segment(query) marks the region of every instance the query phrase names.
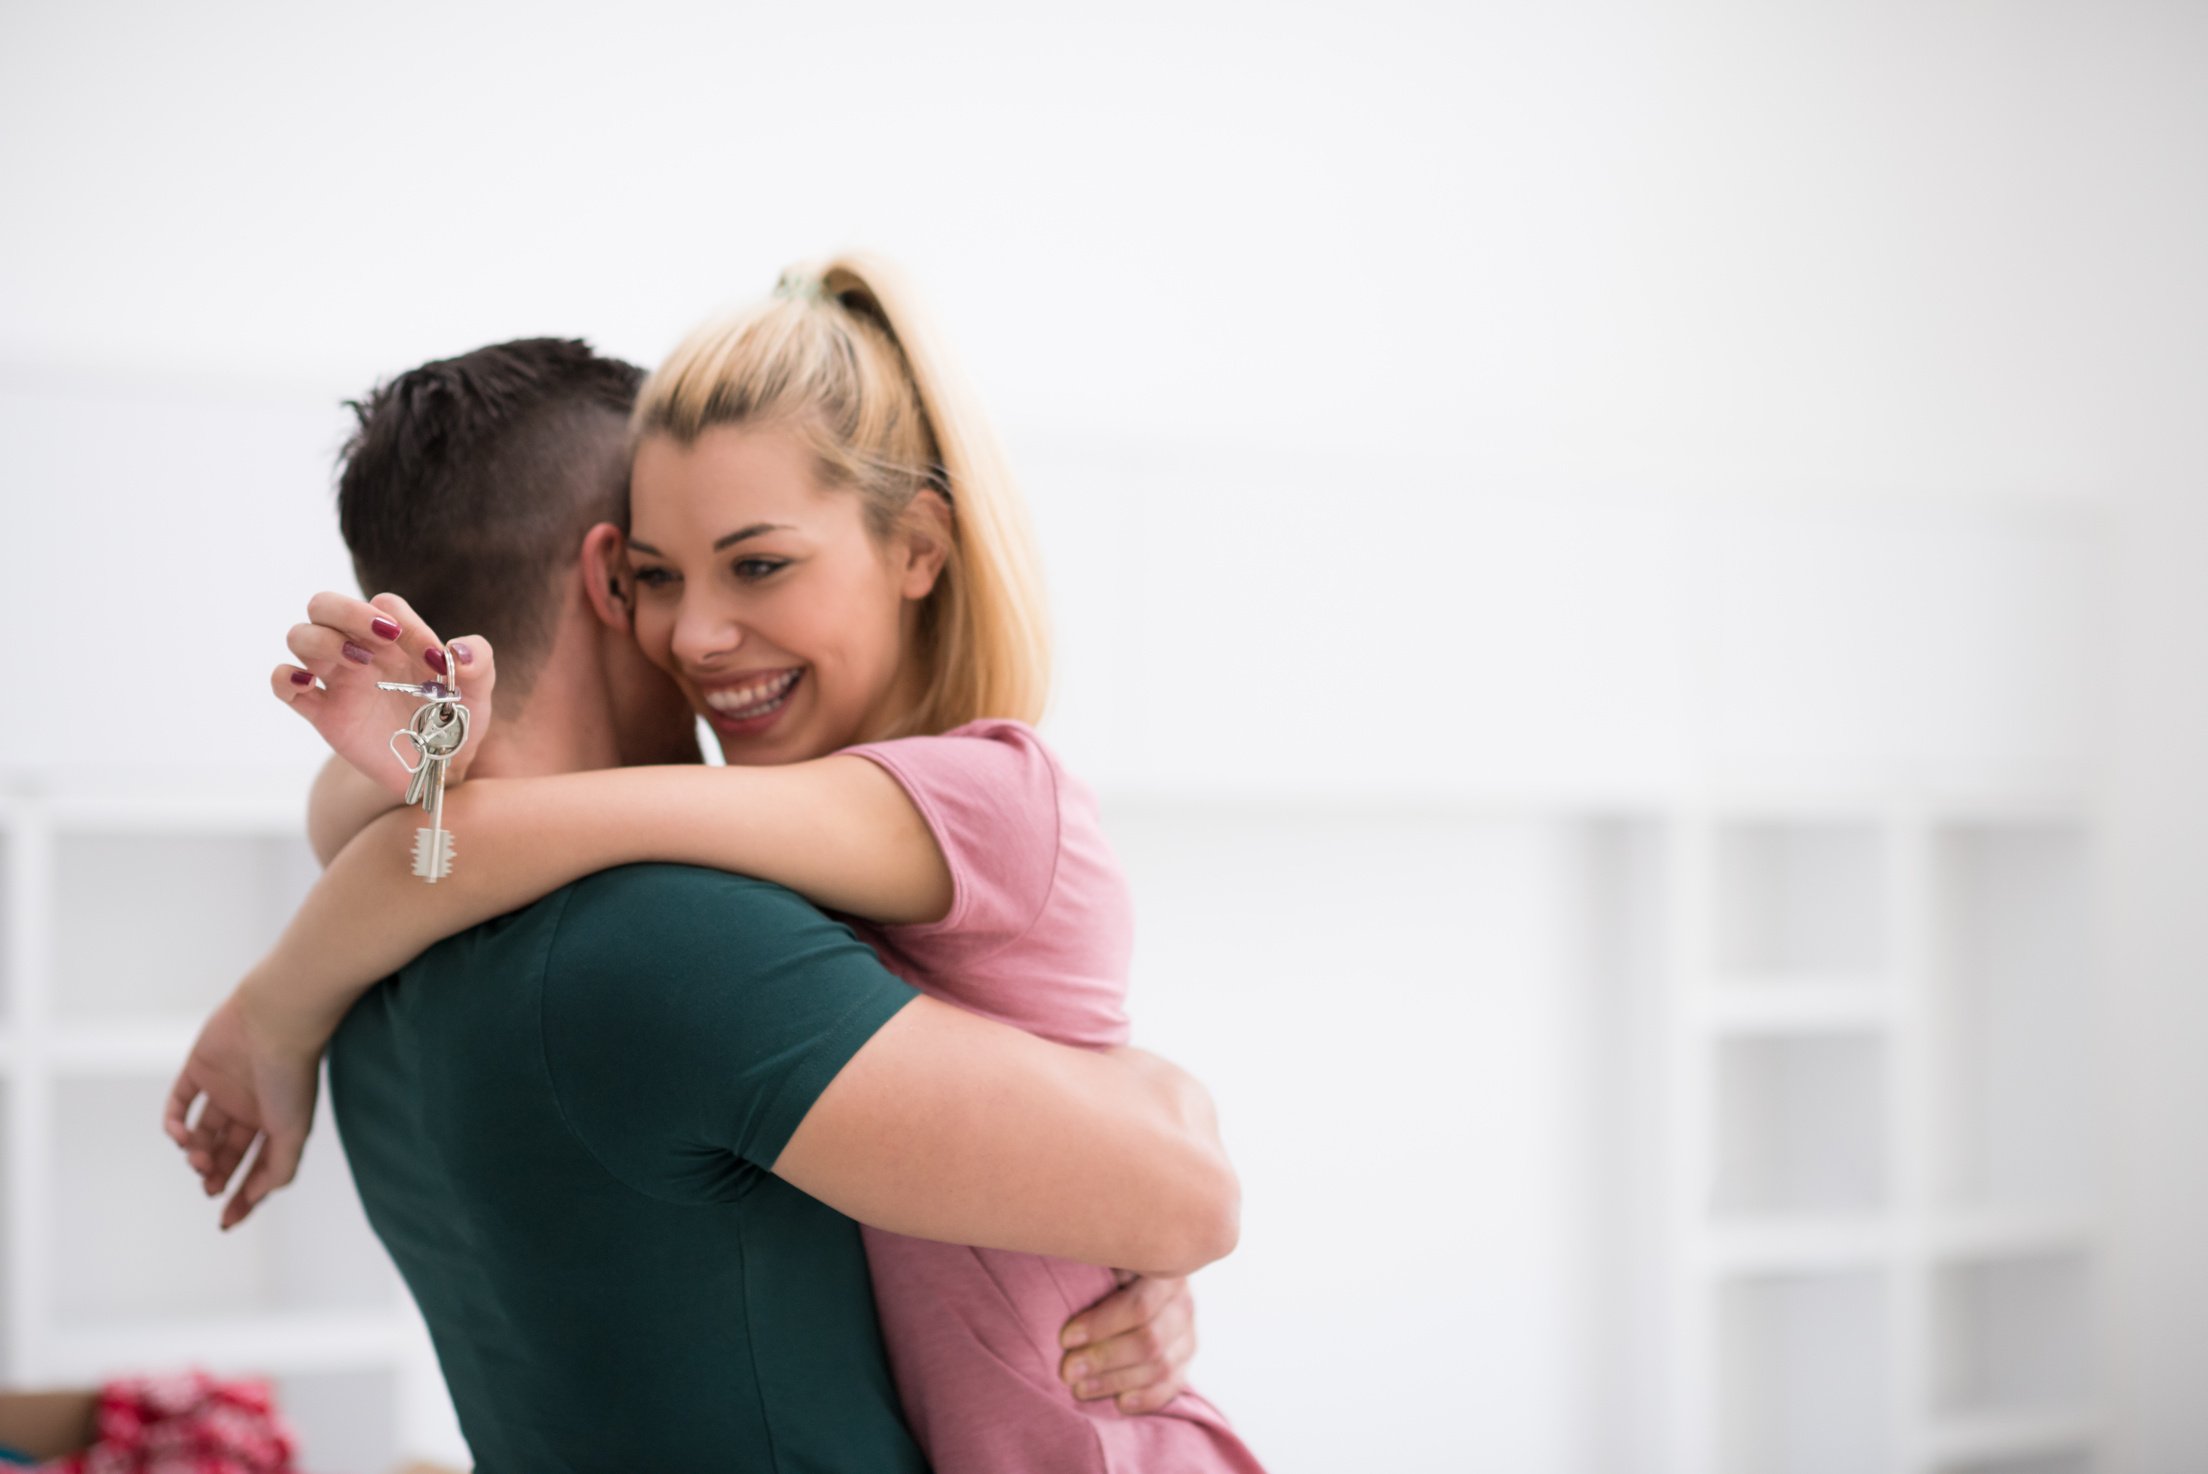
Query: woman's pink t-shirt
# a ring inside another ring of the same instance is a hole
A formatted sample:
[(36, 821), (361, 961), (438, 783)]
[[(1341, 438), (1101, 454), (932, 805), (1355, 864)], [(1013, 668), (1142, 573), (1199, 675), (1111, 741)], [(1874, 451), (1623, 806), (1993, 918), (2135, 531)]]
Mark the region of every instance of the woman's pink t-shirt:
[[(1094, 794), (1067, 773), (1033, 730), (1020, 722), (988, 719), (937, 736), (901, 739), (849, 749), (889, 771), (923, 815), (947, 861), (955, 887), (950, 911), (934, 924), (858, 928), (893, 970), (930, 995), (1060, 1043), (1099, 1049), (1128, 1041), (1125, 995), (1132, 947), (1133, 910), (1125, 879), (1101, 830)], [(1160, 1412), (1128, 1416), (1109, 1400), (1077, 1401), (1059, 1378), (1063, 1323), (1116, 1288), (1112, 1270), (1056, 1258), (920, 1240), (867, 1228), (864, 1235), (882, 1329), (908, 1423), (939, 1474), (1158, 1474), (1162, 1471), (1262, 1472), (1256, 1460), (1209, 1401), (1186, 1391)]]

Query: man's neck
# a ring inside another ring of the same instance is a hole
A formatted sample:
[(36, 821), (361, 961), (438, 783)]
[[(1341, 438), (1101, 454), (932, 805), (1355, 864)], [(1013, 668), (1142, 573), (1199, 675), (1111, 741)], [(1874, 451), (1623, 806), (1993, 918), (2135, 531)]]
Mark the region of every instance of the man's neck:
[(622, 758), (611, 712), (604, 665), (597, 642), (602, 637), (597, 625), (571, 608), (559, 623), (553, 644), (517, 717), (509, 722), (493, 705), (493, 729), (469, 773), (486, 778), (544, 776), (619, 767)]

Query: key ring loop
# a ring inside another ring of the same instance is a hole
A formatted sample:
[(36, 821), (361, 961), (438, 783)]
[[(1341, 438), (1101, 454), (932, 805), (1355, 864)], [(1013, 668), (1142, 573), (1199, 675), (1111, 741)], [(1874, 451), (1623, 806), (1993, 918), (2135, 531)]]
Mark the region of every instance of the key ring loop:
[(432, 737), (453, 731), (450, 750), (455, 752), (465, 745), (469, 729), (468, 706), (457, 701), (436, 701), (432, 700), (416, 711), (407, 730), (426, 754)]
[[(395, 758), (411, 778), (428, 760), (426, 748), (418, 736), (409, 728), (393, 732), (387, 743)], [(417, 761), (410, 764), (397, 747), (402, 737), (414, 746), (417, 754)]]

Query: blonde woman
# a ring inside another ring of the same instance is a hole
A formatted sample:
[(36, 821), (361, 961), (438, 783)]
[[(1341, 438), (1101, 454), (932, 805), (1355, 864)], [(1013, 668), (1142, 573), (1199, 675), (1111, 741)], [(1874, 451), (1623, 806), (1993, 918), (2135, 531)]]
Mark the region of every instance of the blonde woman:
[[(1040, 578), (1021, 507), (989, 429), (897, 278), (878, 262), (849, 258), (788, 274), (770, 301), (693, 333), (643, 386), (634, 413), (630, 527), (585, 544), (646, 657), (668, 674), (718, 736), (726, 769), (634, 768), (553, 778), (469, 781), (447, 801), (464, 859), (449, 882), (425, 888), (398, 868), (368, 884), (321, 887), (259, 973), (284, 989), (301, 1039), (324, 1040), (353, 997), (430, 945), (608, 867), (653, 860), (711, 866), (777, 882), (851, 921), (893, 971), (935, 996), (1059, 1042), (1099, 1049), (1125, 1043), (1131, 904), (1088, 792), (1035, 733), (1049, 683)], [(1060, 1327), (1115, 1288), (1111, 1269), (984, 1246), (944, 1244), (868, 1229), (865, 1240), (892, 1369), (913, 1431), (937, 1468), (956, 1471), (1257, 1470), (1257, 1462), (1210, 1403), (1185, 1391), (1154, 1416), (1125, 1417), (1103, 1370), (1067, 1366), (1084, 1397), (1066, 1394)], [(328, 661), (279, 671), (278, 682), (312, 719)], [(364, 645), (391, 637), (376, 606), (324, 607)], [(400, 856), (416, 819), (403, 813), (375, 821)], [(470, 640), (473, 681), (488, 684), (490, 651)], [(389, 773), (380, 751), (348, 752), (365, 771)]]

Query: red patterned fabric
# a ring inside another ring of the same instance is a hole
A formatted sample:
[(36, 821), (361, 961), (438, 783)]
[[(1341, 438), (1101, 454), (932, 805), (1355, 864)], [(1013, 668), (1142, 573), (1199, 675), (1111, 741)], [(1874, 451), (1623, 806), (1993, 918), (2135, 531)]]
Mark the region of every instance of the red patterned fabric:
[(170, 1376), (118, 1380), (103, 1387), (96, 1415), (96, 1442), (85, 1451), (40, 1465), (36, 1474), (297, 1474), (295, 1436), (274, 1407), (269, 1385), (255, 1380), (222, 1381), (197, 1371)]

